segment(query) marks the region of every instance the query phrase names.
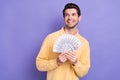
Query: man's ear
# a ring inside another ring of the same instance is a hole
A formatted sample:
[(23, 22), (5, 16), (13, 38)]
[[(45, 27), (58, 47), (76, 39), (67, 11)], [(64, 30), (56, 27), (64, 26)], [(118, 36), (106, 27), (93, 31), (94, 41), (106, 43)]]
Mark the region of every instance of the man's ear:
[(79, 21), (81, 21), (81, 16), (79, 16)]

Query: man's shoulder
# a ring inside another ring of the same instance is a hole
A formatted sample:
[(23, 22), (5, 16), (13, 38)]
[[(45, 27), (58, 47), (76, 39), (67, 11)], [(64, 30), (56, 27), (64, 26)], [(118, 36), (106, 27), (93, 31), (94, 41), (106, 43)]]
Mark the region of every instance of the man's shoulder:
[(47, 39), (52, 39), (57, 37), (58, 35), (59, 37), (60, 31), (61, 30), (57, 30), (57, 31), (51, 33), (46, 36)]
[(80, 35), (79, 34), (79, 39), (84, 43), (89, 44), (88, 40), (84, 37)]
[(60, 30), (58, 30), (49, 34), (48, 33), (48, 37), (52, 37), (60, 34)]

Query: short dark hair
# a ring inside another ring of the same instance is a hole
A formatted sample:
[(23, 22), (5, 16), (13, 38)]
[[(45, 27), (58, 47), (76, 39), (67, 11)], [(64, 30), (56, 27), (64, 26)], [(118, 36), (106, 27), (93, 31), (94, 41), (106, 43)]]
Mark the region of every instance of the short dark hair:
[(81, 11), (79, 7), (79, 6), (74, 3), (67, 3), (64, 8), (63, 11), (63, 15), (65, 18), (65, 11), (66, 9), (70, 9), (73, 8), (77, 10), (78, 16), (81, 16)]

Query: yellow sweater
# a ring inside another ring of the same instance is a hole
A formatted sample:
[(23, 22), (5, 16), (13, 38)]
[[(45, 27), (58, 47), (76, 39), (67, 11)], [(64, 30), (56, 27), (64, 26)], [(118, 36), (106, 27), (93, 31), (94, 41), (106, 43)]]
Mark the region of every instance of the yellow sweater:
[(77, 34), (74, 35), (82, 42), (82, 46), (75, 51), (76, 55), (77, 53), (78, 58), (77, 62), (75, 66), (71, 65), (72, 64), (68, 61), (67, 61), (64, 63), (58, 66), (56, 60), (59, 54), (57, 53), (53, 53), (53, 50), (52, 52), (54, 43), (58, 38), (58, 37), (64, 34), (65, 34), (63, 27), (62, 29), (53, 33), (48, 35), (45, 39), (42, 45), (39, 53), (36, 59), (36, 66), (39, 71), (47, 71), (47, 80), (79, 80), (79, 77), (82, 77), (87, 74), (88, 71), (90, 67), (90, 50), (88, 41), (86, 39), (79, 35), (78, 31)]

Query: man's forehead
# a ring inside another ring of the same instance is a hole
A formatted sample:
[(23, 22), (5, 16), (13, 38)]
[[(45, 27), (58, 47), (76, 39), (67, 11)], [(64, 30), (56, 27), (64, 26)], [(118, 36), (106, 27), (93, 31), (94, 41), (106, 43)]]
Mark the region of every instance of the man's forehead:
[(71, 9), (67, 9), (66, 8), (65, 13), (77, 13), (77, 10), (73, 8), (69, 8)]

